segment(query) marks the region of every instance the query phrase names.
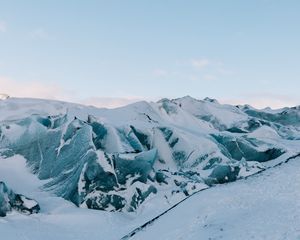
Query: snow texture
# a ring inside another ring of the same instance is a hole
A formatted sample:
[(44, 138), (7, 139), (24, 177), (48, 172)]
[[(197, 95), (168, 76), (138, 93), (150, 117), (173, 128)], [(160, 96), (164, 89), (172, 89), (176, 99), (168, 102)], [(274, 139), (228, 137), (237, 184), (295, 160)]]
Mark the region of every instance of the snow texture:
[[(55, 231), (50, 239), (59, 239), (59, 235), (66, 239), (89, 239), (101, 235), (105, 239), (119, 239), (131, 230), (181, 201), (192, 196), (191, 200), (205, 195), (194, 208), (205, 212), (205, 205), (215, 207), (221, 212), (216, 214), (217, 222), (222, 220), (222, 210), (229, 221), (240, 217), (236, 204), (232, 213), (217, 201), (228, 198), (241, 196), (241, 202), (245, 200), (242, 189), (237, 187), (236, 192), (230, 191), (231, 186), (241, 186), (240, 182), (199, 192), (216, 185), (236, 181), (283, 162), (300, 152), (300, 107), (275, 110), (268, 109), (258, 110), (246, 105), (242, 106), (223, 105), (212, 99), (197, 100), (188, 96), (178, 99), (163, 99), (156, 103), (140, 102), (123, 107), (109, 110), (50, 100), (3, 98), (0, 103), (0, 180), (15, 191), (21, 194), (20, 199), (24, 207), (30, 209), (36, 205), (32, 199), (36, 200), (41, 208), (41, 213), (30, 216), (19, 215), (6, 204), (0, 205), (8, 216), (0, 221), (0, 231), (4, 231), (10, 239), (17, 239), (39, 222), (37, 230), (25, 236), (31, 239), (40, 239), (43, 233)], [(156, 235), (158, 239), (180, 239), (189, 221), (180, 221), (182, 212), (173, 217), (183, 228), (176, 226), (173, 232), (160, 230), (145, 231), (151, 235), (137, 239), (149, 239), (154, 234), (165, 234), (163, 238)], [(207, 228), (207, 236), (218, 240), (217, 229)], [(192, 229), (191, 239), (201, 236), (203, 230)], [(226, 235), (221, 221), (221, 236), (237, 236), (233, 229)], [(184, 205), (189, 212), (193, 210), (184, 203), (177, 206), (176, 211)], [(11, 233), (15, 225), (22, 226), (15, 234)], [(278, 228), (281, 235), (284, 228)], [(292, 176), (291, 170), (285, 170)], [(85, 208), (105, 211), (93, 211)], [(248, 210), (255, 206), (249, 205)], [(187, 215), (191, 220), (194, 216)], [(246, 221), (243, 224), (253, 224)], [(296, 236), (295, 228), (292, 232)], [(6, 194), (3, 199), (8, 199)], [(21, 222), (26, 222), (24, 227)]]

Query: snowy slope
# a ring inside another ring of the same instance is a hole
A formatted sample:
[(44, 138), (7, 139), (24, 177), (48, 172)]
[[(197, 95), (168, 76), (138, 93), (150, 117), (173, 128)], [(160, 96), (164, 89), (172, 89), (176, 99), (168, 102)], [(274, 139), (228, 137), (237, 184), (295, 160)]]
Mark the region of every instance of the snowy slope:
[[(139, 239), (143, 240), (152, 239), (187, 239), (191, 240), (202, 239), (228, 239), (232, 240), (239, 239), (299, 239), (300, 233), (299, 225), (300, 217), (300, 204), (299, 197), (300, 177), (299, 173), (300, 159), (297, 158), (284, 165), (266, 171), (254, 177), (225, 185), (221, 185), (201, 192), (191, 197), (142, 231), (137, 233), (132, 239)], [(162, 207), (153, 199), (145, 204), (147, 209), (137, 215), (90, 210), (78, 208), (67, 201), (40, 190), (42, 182), (29, 172), (22, 157), (17, 156), (9, 159), (0, 159), (0, 177), (18, 191), (36, 199), (40, 202), (42, 211), (38, 214), (28, 216), (15, 213), (9, 214), (6, 218), (0, 219), (0, 232), (4, 239), (16, 240), (23, 239), (37, 240), (41, 239), (50, 240), (57, 239), (72, 240), (76, 239), (80, 240), (91, 239), (117, 240), (161, 212)]]
[(133, 228), (139, 226), (140, 222), (149, 220), (161, 211), (161, 207), (151, 208), (151, 205), (156, 203), (149, 203), (149, 210), (139, 214), (131, 214), (115, 213), (79, 208), (63, 198), (57, 197), (50, 193), (41, 190), (43, 182), (29, 172), (24, 158), (20, 156), (4, 159), (0, 159), (0, 178), (8, 184), (12, 189), (36, 200), (40, 203), (41, 209), (40, 214), (26, 215), (22, 215), (14, 211), (5, 218), (0, 219), (0, 228), (1, 238), (13, 240), (25, 239), (38, 240), (43, 239), (48, 240), (61, 239), (68, 240), (75, 239), (82, 240), (87, 239), (114, 240), (119, 239)]
[[(155, 103), (140, 102), (116, 109), (102, 109), (64, 102), (36, 99), (21, 99), (11, 98), (0, 100), (0, 179), (14, 191), (36, 200), (42, 209), (38, 215), (24, 216), (13, 211), (8, 217), (0, 220), (0, 229), (13, 239), (20, 237), (25, 231), (30, 233), (23, 238), (40, 239), (42, 234), (54, 231), (65, 239), (85, 239), (101, 235), (102, 239), (118, 239), (140, 225), (193, 194), (216, 185), (238, 180), (285, 161), (300, 152), (300, 107), (272, 110), (268, 109), (258, 110), (248, 106), (239, 106), (223, 105), (212, 99), (197, 100), (190, 97), (184, 97), (177, 99), (163, 99)], [(208, 204), (212, 199), (203, 201)]]
[(230, 127), (238, 122), (245, 121), (250, 117), (246, 114), (237, 107), (225, 104), (223, 105), (219, 104), (215, 99), (206, 98), (203, 100), (198, 100), (193, 98), (189, 96), (185, 96), (185, 97), (173, 100), (173, 102), (179, 105), (184, 110), (200, 119), (207, 120), (211, 122), (216, 127), (225, 129)]
[(300, 158), (297, 158), (284, 165), (271, 169), (252, 178), (209, 189), (193, 196), (165, 215), (158, 219), (155, 223), (136, 234), (130, 239), (143, 240), (161, 239), (168, 240), (177, 240), (181, 239), (188, 240), (209, 239), (213, 240), (217, 239), (232, 240), (265, 239), (263, 240), (286, 239), (292, 240), (300, 239), (300, 173), (298, 170), (300, 167)]

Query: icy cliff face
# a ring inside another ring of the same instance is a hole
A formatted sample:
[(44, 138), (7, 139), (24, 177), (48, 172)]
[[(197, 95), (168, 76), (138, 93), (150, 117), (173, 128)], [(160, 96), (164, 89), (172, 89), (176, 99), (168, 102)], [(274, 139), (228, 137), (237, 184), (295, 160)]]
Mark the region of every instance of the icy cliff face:
[(288, 108), (277, 111), (257, 110), (248, 106), (238, 106), (222, 105), (212, 99), (197, 100), (189, 97), (174, 100), (164, 99), (156, 103), (142, 102), (111, 110), (86, 107), (74, 104), (53, 101), (10, 98), (0, 102), (0, 153), (3, 158), (18, 154), (26, 157), (28, 166), (40, 179), (47, 180), (44, 188), (74, 203), (78, 206), (110, 211), (136, 211), (141, 204), (149, 198), (158, 196), (169, 205), (199, 190), (214, 184), (227, 182), (259, 171), (274, 160), (281, 161), (294, 154), (299, 148), (299, 127), (300, 117), (298, 108)]

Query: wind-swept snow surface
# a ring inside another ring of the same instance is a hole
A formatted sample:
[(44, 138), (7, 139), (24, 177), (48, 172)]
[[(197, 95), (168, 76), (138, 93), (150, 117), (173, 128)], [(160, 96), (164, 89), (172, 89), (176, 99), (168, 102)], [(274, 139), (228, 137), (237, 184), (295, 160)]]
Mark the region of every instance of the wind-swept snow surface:
[(206, 239), (215, 240), (219, 239), (228, 240), (247, 240), (253, 239), (276, 240), (283, 239), (296, 240), (300, 239), (300, 159), (299, 157), (287, 163), (264, 172), (260, 174), (247, 179), (228, 184), (215, 187), (196, 194), (160, 218), (151, 225), (139, 232), (130, 239), (141, 240), (151, 240), (155, 239), (172, 240), (193, 240)]
[[(150, 240), (156, 239), (169, 240), (185, 239), (189, 240), (210, 239), (238, 240), (243, 239), (281, 239), (298, 240), (300, 236), (300, 190), (300, 157), (287, 163), (247, 179), (224, 185), (220, 185), (201, 192), (194, 195), (173, 209), (153, 223), (129, 239)], [(15, 212), (0, 220), (0, 227), (1, 239), (17, 240), (22, 239), (38, 240), (42, 239), (49, 240), (58, 239), (69, 240), (87, 240), (91, 239), (108, 240), (117, 240), (153, 217), (159, 214), (161, 206), (153, 199), (145, 204), (145, 208), (142, 213), (132, 215), (128, 214), (99, 211), (78, 208), (64, 199), (56, 197), (39, 189), (42, 182), (26, 170), (25, 161), (22, 157), (15, 157), (11, 159), (1, 159), (0, 175), (12, 188), (38, 200), (42, 210), (39, 214), (29, 215), (21, 215)]]

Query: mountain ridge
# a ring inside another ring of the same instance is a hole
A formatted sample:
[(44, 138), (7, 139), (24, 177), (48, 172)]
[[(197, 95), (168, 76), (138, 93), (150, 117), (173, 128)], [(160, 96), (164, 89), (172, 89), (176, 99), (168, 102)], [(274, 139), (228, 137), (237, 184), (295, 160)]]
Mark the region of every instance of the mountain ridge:
[(258, 110), (248, 106), (235, 106), (219, 103), (214, 99), (198, 100), (188, 96), (175, 99), (162, 99), (156, 103), (143, 101), (114, 109), (103, 109), (58, 101), (10, 98), (0, 101), (1, 114), (0, 119), (0, 155), (5, 158), (18, 154), (23, 156), (32, 172), (42, 180), (48, 181), (44, 186), (44, 191), (50, 191), (72, 202), (78, 206), (109, 211), (136, 211), (147, 199), (158, 198), (171, 205), (200, 190), (216, 184), (232, 181), (250, 175), (278, 162), (283, 161), (297, 152), (300, 136), (299, 128), (300, 116), (298, 107), (275, 110)]

